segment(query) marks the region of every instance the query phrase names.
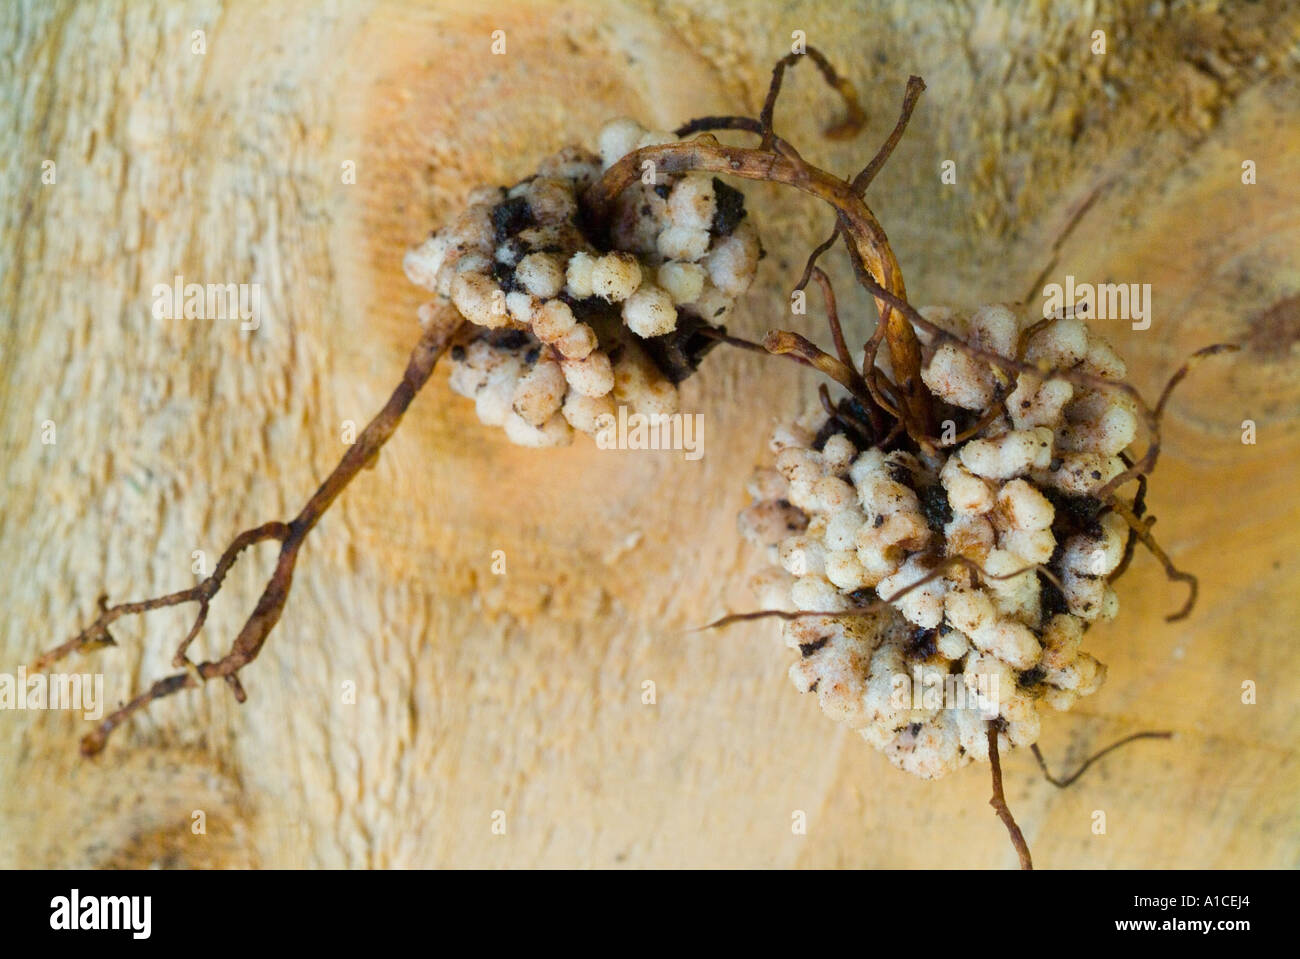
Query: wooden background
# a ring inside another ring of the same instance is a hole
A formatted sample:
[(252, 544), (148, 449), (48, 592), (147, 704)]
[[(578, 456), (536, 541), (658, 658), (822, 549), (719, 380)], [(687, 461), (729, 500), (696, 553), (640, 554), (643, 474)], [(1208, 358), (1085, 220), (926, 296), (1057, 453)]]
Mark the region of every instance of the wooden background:
[[(771, 64), (800, 29), (858, 84), (870, 128), (847, 145), (818, 137), (837, 107), (812, 75), (793, 74), (777, 125), (812, 160), (846, 173), (863, 164), (892, 126), (909, 72), (930, 85), (906, 139), (869, 197), (896, 246), (914, 301), (972, 304), (1022, 298), (1073, 211), (1101, 186), (1051, 277), (1152, 284), (1152, 329), (1102, 323), (1149, 398), (1194, 347), (1231, 338), (1245, 351), (1200, 368), (1173, 401), (1151, 503), (1165, 548), (1202, 578), (1201, 604), (1187, 623), (1163, 622), (1184, 597), (1143, 554), (1120, 585), (1122, 616), (1087, 638), (1111, 674), (1102, 692), (1045, 724), (1041, 746), (1058, 767), (1130, 731), (1170, 727), (1176, 739), (1130, 746), (1063, 793), (1042, 780), (1027, 753), (1007, 759), (1008, 796), (1041, 867), (1296, 867), (1300, 846), (1296, 709), (1300, 286), (1300, 16), (1289, 4), (1031, 3), (605, 3), (418, 4), (230, 2), (0, 4), (0, 429), (4, 477), (0, 542), (0, 671), (11, 671), (82, 626), (102, 588), (118, 601), (191, 586), (192, 550), (215, 556), (237, 530), (293, 513), (343, 452), (342, 421), (366, 422), (401, 375), (422, 294), (402, 277), (400, 257), (480, 182), (513, 182), (554, 147), (591, 140), (602, 120), (622, 112), (663, 127), (706, 112), (758, 112)], [(909, 778), (794, 692), (773, 624), (702, 635), (687, 628), (754, 603), (746, 581), (758, 565), (733, 528), (770, 425), (811, 397), (816, 381), (772, 360), (716, 353), (684, 391), (684, 409), (704, 413), (706, 456), (519, 449), (485, 428), (437, 373), (373, 472), (363, 474), (307, 543), (284, 619), (244, 679), (251, 698), (238, 707), (222, 685), (168, 700), (120, 733), (97, 761), (77, 758), (84, 721), (62, 712), (0, 714), (0, 866), (1013, 866), (1014, 854), (990, 808), (983, 766), (932, 784)], [(830, 215), (792, 193), (747, 188), (770, 254), (733, 327), (749, 337), (781, 324), (826, 339), (818, 311), (790, 320), (785, 293)], [(164, 671), (188, 620), (168, 610), (116, 629), (120, 647), (75, 664), (102, 672), (114, 703)], [(153, 320), (149, 290), (180, 273), (190, 282), (262, 284), (264, 323), (251, 337), (226, 320)], [(273, 545), (237, 567), (214, 609), (197, 654), (224, 652), (270, 568)], [(870, 314), (837, 253), (834, 270), (854, 339), (866, 338)], [(792, 811), (807, 812), (808, 835), (791, 835)], [(507, 54), (490, 55), (491, 31), (505, 30)], [(939, 184), (942, 160), (956, 162), (957, 184)], [(492, 551), (506, 552), (507, 575), (491, 575)], [(1095, 29), (1106, 31), (1106, 55), (1088, 51)], [(1244, 419), (1257, 423), (1257, 445), (1241, 443)], [(507, 835), (492, 835), (493, 810), (506, 812)], [(40, 443), (42, 421), (56, 423), (57, 444)], [(1258, 183), (1241, 183), (1242, 161), (1256, 162)], [(1244, 681), (1257, 683), (1257, 705), (1241, 704)], [(57, 183), (40, 183), (45, 159), (56, 161)], [(657, 704), (641, 704), (643, 681), (656, 683)], [(1093, 811), (1106, 812), (1107, 834), (1092, 834)]]

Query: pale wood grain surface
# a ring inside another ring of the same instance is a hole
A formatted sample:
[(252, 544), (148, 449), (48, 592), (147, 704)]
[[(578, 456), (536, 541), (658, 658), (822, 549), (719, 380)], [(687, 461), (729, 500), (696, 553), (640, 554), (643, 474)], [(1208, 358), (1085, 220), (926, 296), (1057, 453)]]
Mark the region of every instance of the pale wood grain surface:
[[(480, 182), (510, 181), (620, 112), (660, 126), (710, 112), (758, 112), (770, 65), (800, 28), (859, 85), (870, 129), (848, 145), (819, 139), (836, 106), (812, 77), (795, 74), (777, 112), (781, 131), (811, 158), (845, 173), (863, 164), (892, 125), (908, 72), (930, 84), (909, 135), (871, 193), (918, 302), (980, 303), (1021, 298), (1075, 207), (1106, 185), (1063, 249), (1055, 276), (1153, 284), (1152, 329), (1103, 324), (1149, 397), (1194, 347), (1229, 338), (1248, 345), (1240, 355), (1200, 367), (1173, 402), (1151, 502), (1166, 549), (1201, 577), (1201, 605), (1188, 623), (1163, 622), (1184, 596), (1144, 555), (1120, 584), (1121, 617), (1087, 637), (1111, 675), (1102, 692), (1045, 723), (1042, 747), (1059, 764), (1140, 728), (1174, 728), (1176, 740), (1135, 744), (1063, 794), (1041, 779), (1027, 753), (1007, 758), (1008, 798), (1042, 867), (1297, 866), (1299, 841), (1296, 695), (1300, 298), (1299, 16), (1283, 2), (1181, 8), (1153, 20), (1147, 5), (1013, 3), (720, 5), (273, 3), (5, 4), (0, 12), (0, 191), (0, 416), (4, 477), (0, 539), (0, 671), (11, 671), (80, 627), (101, 589), (122, 600), (190, 586), (193, 549), (214, 556), (237, 530), (293, 512), (342, 453), (342, 421), (365, 422), (401, 375), (422, 295), (401, 275), (400, 257)], [(772, 360), (716, 353), (684, 390), (684, 408), (705, 414), (704, 459), (575, 447), (545, 454), (510, 447), (435, 375), (374, 471), (363, 475), (308, 542), (284, 620), (245, 677), (250, 701), (238, 707), (223, 687), (171, 699), (121, 733), (94, 763), (77, 758), (81, 719), (55, 713), (0, 713), (0, 865), (218, 866), (1011, 866), (1015, 857), (990, 808), (984, 767), (929, 784), (904, 775), (794, 692), (774, 625), (693, 634), (688, 627), (754, 604), (745, 582), (758, 565), (733, 528), (770, 425), (811, 396), (816, 382)], [(746, 336), (791, 323), (785, 293), (830, 216), (800, 197), (752, 185), (746, 192), (770, 253), (734, 324)], [(228, 321), (154, 320), (149, 290), (178, 273), (195, 282), (259, 282), (266, 316), (252, 337)], [(187, 620), (166, 611), (116, 630), (120, 646), (76, 665), (101, 670), (115, 702), (164, 672)], [(230, 578), (196, 652), (223, 652), (270, 567), (269, 545)], [(856, 341), (870, 325), (839, 258), (834, 271)], [(1107, 55), (1087, 52), (1093, 29), (1107, 30)], [(941, 160), (957, 162), (957, 185), (939, 184)], [(808, 835), (791, 835), (792, 810), (808, 813)], [(40, 184), (42, 160), (57, 162), (57, 184)], [(508, 575), (491, 575), (492, 551), (505, 550)], [(206, 30), (207, 54), (190, 53), (192, 30)], [(1244, 159), (1257, 162), (1258, 184), (1240, 183)], [(507, 55), (488, 52), (496, 29), (507, 32)], [(1258, 444), (1241, 444), (1244, 419), (1257, 423)], [(1245, 680), (1258, 683), (1258, 704), (1241, 704)], [(40, 444), (44, 420), (57, 424), (57, 444)], [(798, 328), (824, 338), (815, 309)], [(1106, 812), (1107, 835), (1092, 835), (1093, 811)], [(496, 809), (507, 814), (505, 837), (489, 830)], [(643, 681), (655, 681), (657, 704), (641, 704)]]

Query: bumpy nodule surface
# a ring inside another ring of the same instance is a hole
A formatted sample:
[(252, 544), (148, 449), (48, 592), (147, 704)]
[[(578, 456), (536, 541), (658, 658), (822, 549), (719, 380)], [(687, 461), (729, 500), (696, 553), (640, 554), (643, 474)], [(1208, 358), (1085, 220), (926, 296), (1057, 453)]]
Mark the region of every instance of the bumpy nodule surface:
[[(698, 333), (702, 325), (719, 326), (753, 279), (762, 250), (739, 191), (706, 174), (658, 175), (654, 184), (638, 181), (618, 198), (610, 224), (584, 224), (580, 206), (581, 194), (612, 164), (634, 149), (677, 140), (672, 134), (647, 131), (629, 119), (608, 122), (599, 134), (599, 155), (569, 147), (542, 162), (536, 175), (512, 187), (476, 187), (460, 217), (405, 255), (404, 268), (410, 280), (448, 301), (479, 331), (452, 351), (451, 389), (474, 400), (481, 421), (504, 428), (510, 441), (529, 447), (568, 444), (575, 430), (594, 435), (621, 404), (632, 414), (672, 414), (678, 409), (677, 383), (692, 373), (714, 341)], [(422, 323), (432, 315), (433, 303), (420, 308)]]
[[(1041, 707), (1064, 710), (1102, 685), (1106, 667), (1080, 648), (1089, 625), (1117, 614), (1117, 598), (1108, 581), (1126, 552), (1127, 525), (1091, 493), (1125, 469), (1119, 454), (1134, 440), (1138, 419), (1131, 397), (1117, 390), (1083, 388), (1051, 374), (1069, 368), (1119, 381), (1126, 369), (1111, 347), (1077, 319), (1060, 319), (1029, 337), (1024, 357), (1043, 372), (1012, 379), (949, 345), (938, 345), (923, 368), (923, 379), (948, 413), (945, 429), (954, 439), (996, 407), (1002, 412), (971, 438), (926, 457), (908, 440), (887, 451), (870, 447), (855, 429), (819, 410), (773, 433), (774, 466), (757, 471), (749, 487), (756, 502), (739, 517), (741, 532), (767, 549), (775, 569), (762, 577), (765, 604), (836, 614), (883, 598), (889, 605), (867, 615), (806, 617), (785, 622), (784, 640), (802, 654), (789, 673), (800, 691), (815, 691), (826, 714), (851, 726), (902, 769), (932, 779), (988, 756), (987, 721), (999, 723), (1001, 748), (1030, 745), (1038, 738)], [(1012, 359), (1021, 336), (1033, 324), (998, 305), (963, 314), (939, 307), (922, 310), (923, 316), (968, 342)], [(965, 557), (990, 575), (950, 562), (939, 577), (902, 593), (953, 557)]]

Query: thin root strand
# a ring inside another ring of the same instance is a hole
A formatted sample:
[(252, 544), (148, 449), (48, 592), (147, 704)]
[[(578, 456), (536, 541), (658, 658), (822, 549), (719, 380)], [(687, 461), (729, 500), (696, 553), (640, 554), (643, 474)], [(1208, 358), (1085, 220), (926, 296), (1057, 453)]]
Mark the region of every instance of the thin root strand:
[[(248, 697), (236, 673), (257, 658), (268, 636), (280, 619), (291, 589), (293, 573), (301, 547), (326, 510), (357, 475), (371, 463), (397, 427), (402, 416), (456, 336), (462, 321), (449, 311), (430, 322), (411, 355), (405, 374), (381, 411), (369, 422), (334, 470), (291, 522), (270, 522), (239, 534), (225, 549), (212, 574), (192, 588), (142, 601), (109, 606), (105, 597), (99, 598), (99, 616), (83, 632), (37, 658), (32, 669), (40, 670), (74, 652), (115, 644), (106, 627), (121, 617), (193, 602), (199, 606), (195, 621), (179, 645), (172, 662), (185, 670), (154, 682), (149, 688), (109, 715), (81, 741), (81, 753), (89, 757), (103, 750), (111, 733), (133, 715), (155, 701), (219, 677), (224, 680), (239, 703)], [(231, 567), (249, 546), (269, 540), (281, 542), (277, 563), (256, 605), (225, 656), (217, 660), (194, 663), (188, 659), (188, 650), (206, 621), (210, 602), (220, 589)]]
[(988, 746), (992, 779), (992, 795), (990, 803), (1005, 826), (1019, 858), (1020, 868), (1027, 871), (1033, 869), (1032, 859), (1027, 843), (1006, 802), (1003, 787), (1000, 759), (998, 749), (998, 730), (995, 722), (989, 722), (987, 726)]
[(1109, 753), (1133, 741), (1144, 739), (1172, 739), (1173, 733), (1169, 731), (1147, 731), (1133, 734), (1115, 742), (1087, 758), (1074, 773), (1063, 779), (1058, 779), (1051, 775), (1037, 742), (1031, 745), (1031, 750), (1046, 780), (1059, 788), (1065, 789), (1076, 781), (1096, 762)]

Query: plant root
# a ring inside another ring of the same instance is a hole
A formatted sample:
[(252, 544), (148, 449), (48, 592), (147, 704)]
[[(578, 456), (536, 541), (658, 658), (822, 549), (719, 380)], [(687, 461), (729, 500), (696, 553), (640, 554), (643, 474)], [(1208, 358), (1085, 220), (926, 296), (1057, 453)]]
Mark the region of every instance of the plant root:
[[(267, 523), (239, 534), (224, 551), (211, 575), (192, 588), (146, 600), (109, 606), (105, 597), (99, 598), (100, 615), (79, 634), (37, 658), (32, 669), (41, 670), (74, 652), (83, 652), (116, 644), (107, 629), (119, 618), (188, 603), (199, 604), (194, 623), (176, 650), (172, 664), (184, 670), (153, 683), (151, 687), (102, 720), (98, 726), (81, 740), (81, 754), (91, 757), (104, 749), (111, 733), (134, 714), (155, 701), (216, 678), (224, 679), (240, 704), (247, 698), (238, 676), (240, 670), (256, 659), (282, 614), (292, 586), (292, 578), (301, 547), (324, 513), (360, 471), (372, 465), (382, 446), (391, 437), (413, 399), (427, 381), (440, 357), (450, 346), (460, 326), (449, 312), (431, 321), (412, 352), (403, 378), (385, 405), (351, 445), (335, 469), (292, 521)], [(206, 621), (210, 603), (221, 588), (227, 574), (244, 550), (257, 543), (274, 540), (281, 544), (278, 561), (256, 605), (226, 655), (216, 660), (193, 663), (187, 651)]]
[(1172, 739), (1173, 733), (1169, 731), (1147, 731), (1130, 735), (1114, 743), (1095, 753), (1084, 761), (1076, 771), (1064, 779), (1058, 779), (1051, 775), (1037, 743), (1031, 744), (1031, 750), (1046, 780), (1059, 788), (1065, 789), (1079, 779), (1089, 767), (1109, 753), (1131, 742), (1142, 739)]
[(1005, 826), (1019, 859), (1021, 869), (1028, 871), (1033, 869), (1032, 859), (1027, 843), (1006, 802), (1003, 787), (1000, 761), (997, 738), (999, 733), (995, 722), (989, 722), (987, 726), (988, 746), (990, 758), (993, 794), (989, 802)]
[(968, 557), (958, 555), (941, 559), (937, 566), (921, 577), (887, 597), (882, 597), (870, 603), (838, 611), (803, 611), (763, 610), (728, 615), (690, 631), (702, 631), (765, 618), (778, 618), (788, 621), (814, 617), (850, 617), (867, 615), (887, 608), (913, 591), (944, 575), (954, 566), (959, 566), (987, 579), (1000, 581), (1007, 580), (1035, 571), (1042, 574), (1059, 589), (1064, 588), (1059, 578), (1044, 564), (1032, 564), (1004, 574), (992, 574)]

